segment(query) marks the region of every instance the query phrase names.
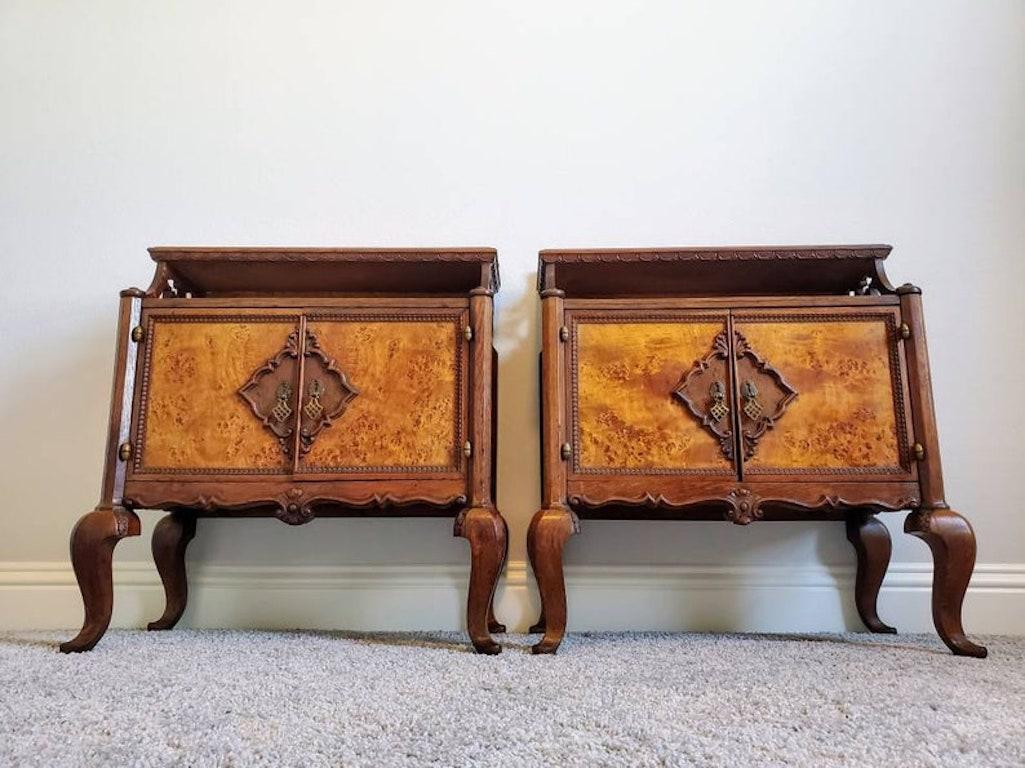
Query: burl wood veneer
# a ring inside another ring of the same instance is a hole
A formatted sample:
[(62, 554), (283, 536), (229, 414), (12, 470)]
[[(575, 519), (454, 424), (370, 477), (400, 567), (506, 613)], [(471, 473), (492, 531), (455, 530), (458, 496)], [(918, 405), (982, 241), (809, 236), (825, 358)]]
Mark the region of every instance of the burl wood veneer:
[(904, 530), (926, 541), (934, 556), (933, 613), (938, 633), (955, 654), (982, 657), (987, 651), (966, 638), (959, 615), (976, 556), (972, 526), (945, 503), (919, 288), (909, 285), (894, 289), (882, 271), (890, 246), (837, 246), (541, 251), (538, 286), (542, 299), (542, 507), (529, 526), (528, 551), (542, 597), (542, 617), (532, 630), (544, 633), (534, 652), (554, 653), (564, 635), (567, 612), (561, 552), (582, 519), (723, 519), (742, 525), (764, 520), (842, 520), (857, 555), (856, 607), (867, 628), (875, 632), (895, 632), (876, 615), (877, 595), (889, 562), (891, 542), (876, 513), (910, 510)]
[(466, 621), (474, 648), (485, 654), (501, 650), (489, 633), (502, 630), (492, 613), (493, 592), (507, 553), (507, 527), (494, 505), (495, 356), (492, 344), (493, 294), (498, 288), (497, 260), (493, 249), (350, 249), (152, 248), (157, 271), (149, 289), (122, 291), (110, 425), (101, 502), (74, 527), (71, 545), (73, 563), (85, 604), (85, 624), (77, 637), (60, 646), (66, 652), (92, 649), (108, 627), (112, 605), (111, 556), (118, 540), (141, 532), (137, 509), (168, 510), (153, 532), (153, 555), (167, 594), (166, 610), (149, 629), (170, 629), (180, 619), (187, 602), (185, 552), (200, 516), (273, 516), (296, 526), (319, 516), (452, 516), (456, 535), (468, 538), (472, 557)]

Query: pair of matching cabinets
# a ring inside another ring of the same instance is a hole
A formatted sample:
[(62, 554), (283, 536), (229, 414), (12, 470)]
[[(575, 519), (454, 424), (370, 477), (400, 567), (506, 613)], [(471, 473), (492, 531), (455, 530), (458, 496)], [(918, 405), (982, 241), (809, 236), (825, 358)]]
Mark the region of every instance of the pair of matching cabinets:
[[(870, 631), (894, 632), (877, 617), (876, 602), (892, 546), (877, 512), (910, 510), (904, 530), (926, 541), (934, 555), (933, 614), (938, 633), (955, 654), (983, 657), (987, 650), (966, 638), (959, 615), (976, 556), (971, 525), (945, 504), (919, 288), (891, 286), (881, 267), (890, 247), (836, 246), (541, 251), (537, 275), (542, 308), (541, 397), (542, 503), (528, 530), (528, 552), (543, 603), (534, 652), (555, 653), (565, 632), (567, 609), (561, 552), (582, 519), (724, 519), (743, 525), (762, 520), (842, 520), (858, 558), (855, 596), (859, 614)], [(450, 516), (472, 550), (466, 624), (475, 650), (497, 654), (494, 591), (508, 552), (507, 525), (495, 506), (497, 359), (493, 346), (493, 296), (499, 286), (496, 252), (487, 248), (393, 249), (151, 248), (157, 271), (149, 288), (122, 290), (106, 459), (100, 504), (72, 530), (71, 556), (85, 606), (84, 627), (61, 651), (89, 651), (107, 630), (113, 606), (112, 555), (118, 540), (142, 532), (136, 509), (167, 510), (153, 531), (152, 552), (166, 592), (166, 611), (149, 629), (171, 629), (187, 606), (185, 552), (199, 517), (275, 517), (294, 525), (329, 516)]]

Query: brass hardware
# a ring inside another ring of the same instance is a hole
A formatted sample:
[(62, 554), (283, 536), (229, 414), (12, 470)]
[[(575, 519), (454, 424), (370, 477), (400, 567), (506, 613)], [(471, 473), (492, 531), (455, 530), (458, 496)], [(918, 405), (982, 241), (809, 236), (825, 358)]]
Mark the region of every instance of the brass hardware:
[(473, 328), (467, 325), (464, 329), (464, 336), (467, 341), (473, 341)]
[(758, 420), (762, 415), (763, 409), (757, 398), (758, 394), (758, 390), (755, 384), (748, 380), (741, 385), (741, 395), (745, 398), (744, 413), (752, 420)]
[(564, 460), (569, 460), (572, 454), (572, 449), (570, 443), (563, 443), (561, 447), (561, 458)]
[(470, 441), (466, 441), (463, 446), (462, 452), (465, 458), (470, 458), (472, 454), (472, 444)]
[(132, 452), (132, 444), (129, 442), (123, 442), (118, 449), (118, 455), (121, 461), (127, 462), (131, 458)]
[(276, 392), (277, 401), (271, 410), (271, 414), (275, 420), (279, 423), (285, 422), (293, 412), (289, 403), (292, 393), (292, 385), (288, 382), (281, 382), (278, 386)]
[(132, 329), (131, 333), (131, 337), (132, 341), (138, 343), (144, 340), (145, 335), (145, 331), (142, 325), (137, 325)]
[(710, 388), (710, 392), (713, 402), (709, 410), (710, 415), (715, 422), (721, 421), (730, 412), (724, 402), (726, 391), (725, 385), (720, 381), (714, 381)]
[(569, 329), (565, 326), (561, 326), (559, 332), (559, 337), (562, 342), (568, 341), (570, 336)]
[(913, 454), (916, 461), (922, 461), (925, 457), (925, 451), (924, 446), (920, 443), (915, 443), (912, 447)]
[(899, 333), (901, 338), (905, 340), (911, 337), (911, 331), (909, 325), (906, 323), (902, 323), (899, 327)]
[(308, 390), (309, 394), (309, 399), (303, 408), (304, 414), (311, 420), (316, 421), (322, 416), (324, 409), (319, 399), (325, 389), (319, 379), (313, 379), (310, 383)]

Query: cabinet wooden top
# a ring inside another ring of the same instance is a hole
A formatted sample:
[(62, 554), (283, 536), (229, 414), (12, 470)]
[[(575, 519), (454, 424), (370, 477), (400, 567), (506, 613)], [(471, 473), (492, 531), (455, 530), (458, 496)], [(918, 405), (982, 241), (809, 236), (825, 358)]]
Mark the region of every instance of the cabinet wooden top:
[(186, 292), (199, 296), (276, 295), (321, 295), (367, 293), (400, 294), (464, 294), (478, 289), (491, 293), (500, 286), (496, 249), (483, 247), (421, 248), (382, 248), (188, 247), (162, 246), (149, 248), (149, 253), (157, 265), (157, 273), (146, 295), (155, 296), (180, 295)]
[(844, 295), (865, 289), (868, 277), (867, 290), (887, 294), (895, 292), (884, 273), (882, 263), (892, 249), (890, 245), (814, 245), (810, 246), (764, 246), (598, 249), (552, 249), (539, 252), (538, 287), (540, 292), (561, 291), (568, 296), (729, 296), (755, 295)]

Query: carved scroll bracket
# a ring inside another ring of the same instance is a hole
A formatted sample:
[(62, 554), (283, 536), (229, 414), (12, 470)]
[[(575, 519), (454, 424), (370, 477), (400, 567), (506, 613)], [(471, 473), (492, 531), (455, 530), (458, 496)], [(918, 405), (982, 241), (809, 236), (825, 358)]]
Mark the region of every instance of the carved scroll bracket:
[(739, 487), (730, 491), (727, 495), (726, 500), (729, 506), (725, 515), (725, 519), (738, 525), (747, 525), (763, 517), (763, 512), (761, 508), (762, 499), (747, 488)]
[(304, 492), (301, 488), (292, 488), (284, 496), (275, 512), (275, 517), (289, 525), (300, 525), (310, 522), (315, 516), (311, 500), (303, 500)]

